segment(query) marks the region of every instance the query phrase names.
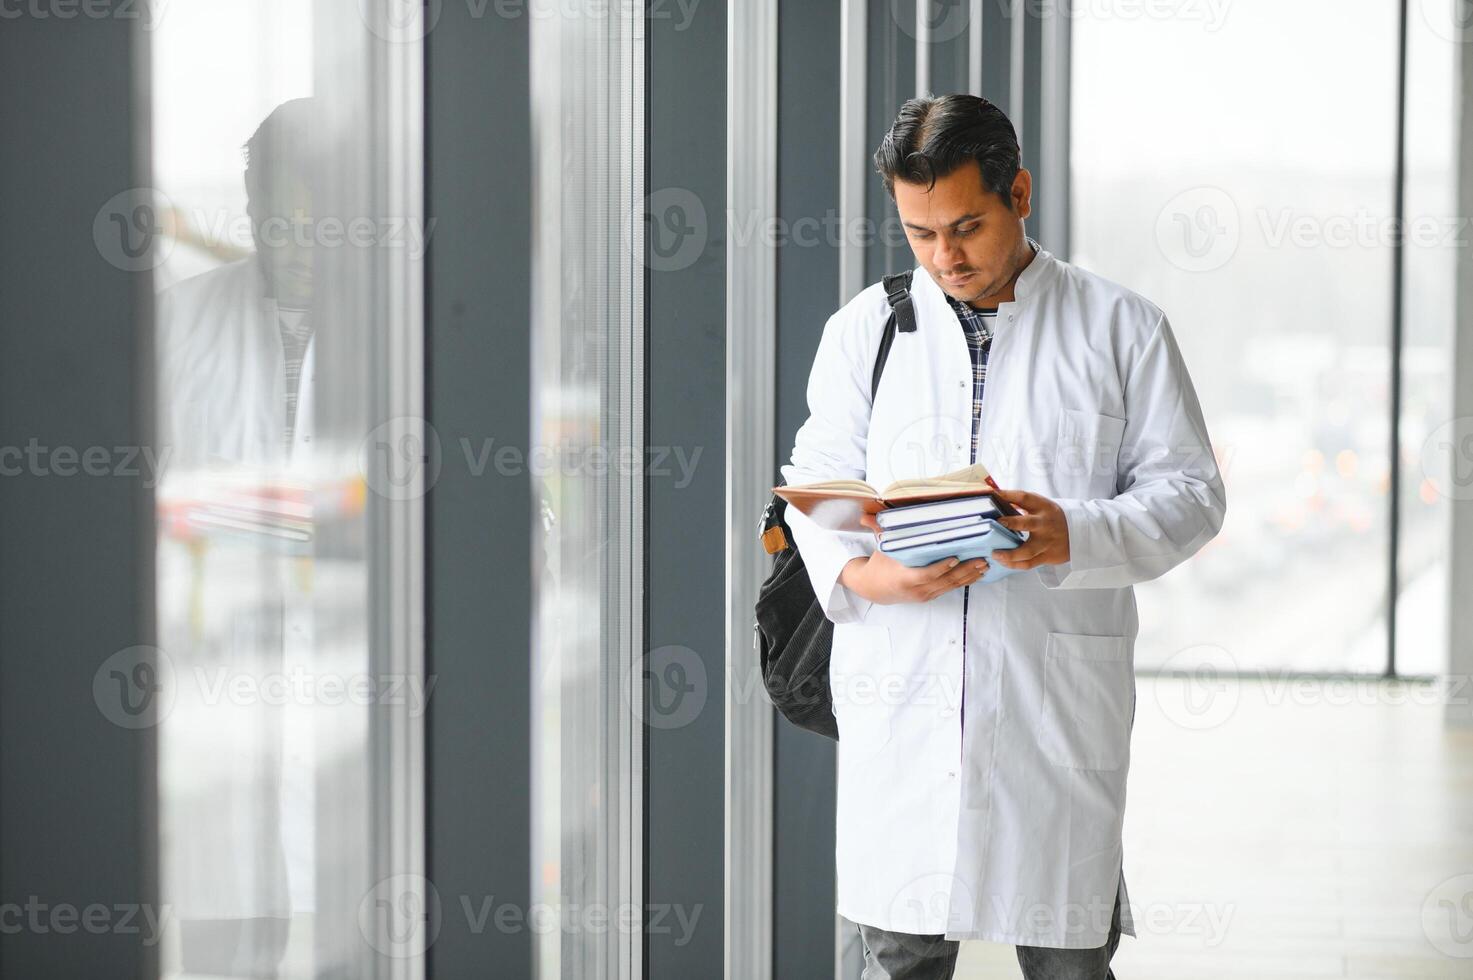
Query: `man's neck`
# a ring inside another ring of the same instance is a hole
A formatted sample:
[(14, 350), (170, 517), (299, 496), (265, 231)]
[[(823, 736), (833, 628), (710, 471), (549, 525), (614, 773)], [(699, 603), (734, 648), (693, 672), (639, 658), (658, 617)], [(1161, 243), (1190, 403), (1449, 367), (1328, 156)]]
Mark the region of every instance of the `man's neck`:
[(992, 295), (971, 301), (969, 305), (978, 309), (989, 309), (1015, 300), (1015, 286), (1020, 275), (1036, 257), (1036, 252), (1025, 237), (1021, 245), (1021, 253), (1017, 258), (1017, 263), (1004, 288)]

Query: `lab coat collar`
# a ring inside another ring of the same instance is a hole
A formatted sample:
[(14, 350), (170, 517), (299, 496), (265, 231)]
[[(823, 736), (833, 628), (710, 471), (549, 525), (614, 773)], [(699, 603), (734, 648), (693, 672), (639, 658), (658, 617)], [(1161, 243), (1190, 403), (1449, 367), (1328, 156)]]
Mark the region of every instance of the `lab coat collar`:
[(1014, 285), (1015, 302), (1021, 303), (1039, 293), (1053, 282), (1058, 264), (1054, 257), (1030, 237), (1026, 240), (1035, 252), (1035, 257), (1020, 274)]

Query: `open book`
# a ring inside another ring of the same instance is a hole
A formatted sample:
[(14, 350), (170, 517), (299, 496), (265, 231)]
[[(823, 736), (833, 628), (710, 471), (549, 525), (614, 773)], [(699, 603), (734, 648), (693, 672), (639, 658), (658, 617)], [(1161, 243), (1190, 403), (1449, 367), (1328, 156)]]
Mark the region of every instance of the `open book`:
[(978, 496), (990, 496), (1001, 513), (1011, 516), (1019, 513), (1010, 504), (993, 496), (999, 488), (984, 466), (978, 464), (940, 476), (899, 480), (878, 491), (868, 483), (858, 480), (839, 480), (775, 487), (773, 492), (821, 526), (832, 530), (853, 531), (867, 530), (860, 521), (862, 514), (874, 514), (891, 507), (941, 500)]

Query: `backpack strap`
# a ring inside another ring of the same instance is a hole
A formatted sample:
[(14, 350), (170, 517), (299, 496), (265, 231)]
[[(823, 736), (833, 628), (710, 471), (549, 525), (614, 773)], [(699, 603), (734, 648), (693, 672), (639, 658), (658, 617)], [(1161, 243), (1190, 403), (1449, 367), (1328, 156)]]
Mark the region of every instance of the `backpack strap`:
[(887, 296), (887, 301), (896, 315), (899, 332), (915, 332), (917, 328), (910, 290), (913, 272), (908, 270), (897, 274), (884, 276), (883, 283)]
[(912, 271), (908, 270), (901, 273), (885, 276), (883, 282), (891, 312), (884, 329), (872, 374), (871, 392), (872, 400), (877, 392), (879, 384), (896, 332), (916, 332), (915, 312), (909, 290), (912, 279)]

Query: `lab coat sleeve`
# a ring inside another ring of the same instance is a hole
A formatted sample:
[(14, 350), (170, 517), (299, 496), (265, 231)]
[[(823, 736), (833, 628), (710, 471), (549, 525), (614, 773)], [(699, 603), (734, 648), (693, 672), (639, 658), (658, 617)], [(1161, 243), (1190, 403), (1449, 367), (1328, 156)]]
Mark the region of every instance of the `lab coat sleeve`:
[[(869, 386), (871, 370), (865, 343), (842, 312), (828, 321), (815, 356), (806, 391), (810, 414), (797, 433), (790, 464), (781, 468), (785, 483), (796, 484), (837, 479), (866, 479), (866, 450), (871, 404)], [(836, 623), (861, 621), (872, 604), (837, 581), (843, 567), (855, 557), (866, 557), (874, 551), (874, 534), (867, 530), (860, 533), (833, 531), (820, 527), (794, 507), (786, 508), (786, 520), (801, 553), (819, 603), (828, 618)]]
[(1198, 400), (1168, 321), (1163, 316), (1126, 380), (1124, 391), (1126, 422), (1117, 465), (1117, 495), (1112, 499), (1057, 499), (1067, 520), (1071, 561), (1038, 567), (1046, 588), (1120, 588), (1156, 578), (1194, 554), (1220, 530), (1226, 511), (1225, 491)]

